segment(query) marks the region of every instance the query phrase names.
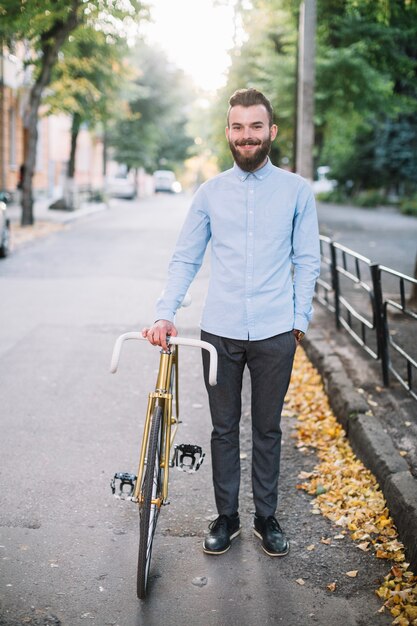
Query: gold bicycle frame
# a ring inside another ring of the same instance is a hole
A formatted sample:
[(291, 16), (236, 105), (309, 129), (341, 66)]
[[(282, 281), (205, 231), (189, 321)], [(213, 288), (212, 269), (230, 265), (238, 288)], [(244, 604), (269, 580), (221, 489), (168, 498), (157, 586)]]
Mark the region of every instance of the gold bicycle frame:
[[(159, 462), (163, 472), (163, 480), (162, 491), (158, 498), (151, 502), (160, 508), (167, 500), (170, 457), (171, 449), (179, 424), (178, 372), (178, 346), (171, 346), (168, 351), (161, 350), (158, 375), (154, 392), (149, 393), (147, 409), (136, 481), (133, 497), (135, 501), (141, 504), (141, 493), (146, 461), (146, 456), (153, 413), (157, 405), (162, 406), (161, 439), (161, 446)], [(175, 375), (174, 380), (174, 395), (171, 391), (172, 371)], [(172, 411), (173, 396), (175, 396), (175, 416)]]

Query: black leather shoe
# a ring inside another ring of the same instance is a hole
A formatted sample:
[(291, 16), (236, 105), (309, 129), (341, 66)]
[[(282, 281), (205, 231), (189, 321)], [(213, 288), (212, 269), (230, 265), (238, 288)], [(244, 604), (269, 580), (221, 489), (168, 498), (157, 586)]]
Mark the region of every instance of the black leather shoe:
[(272, 516), (267, 517), (263, 517), (255, 515), (254, 522), (254, 534), (262, 540), (262, 548), (267, 555), (272, 556), (285, 556), (289, 551), (289, 543), (284, 534), (276, 518)]
[(237, 513), (232, 516), (221, 515), (209, 525), (209, 533), (206, 537), (203, 543), (203, 551), (208, 554), (217, 555), (225, 553), (231, 547), (231, 540), (240, 534), (241, 530), (239, 516)]

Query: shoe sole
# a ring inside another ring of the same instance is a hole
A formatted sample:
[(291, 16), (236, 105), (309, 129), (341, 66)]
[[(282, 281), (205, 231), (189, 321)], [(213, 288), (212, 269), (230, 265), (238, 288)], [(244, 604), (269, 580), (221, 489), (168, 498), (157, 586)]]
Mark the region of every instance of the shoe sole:
[(289, 551), (289, 543), (287, 549), (285, 552), (275, 553), (269, 552), (265, 547), (263, 543), (263, 538), (261, 534), (254, 528), (253, 531), (254, 533), (262, 542), (261, 546), (263, 550), (268, 556), (275, 557), (281, 557), (287, 555)]
[(230, 543), (224, 550), (220, 551), (211, 551), (205, 548), (204, 543), (203, 544), (203, 551), (205, 554), (214, 555), (221, 555), (225, 553), (230, 549), (231, 545), (231, 541), (238, 536), (241, 532), (241, 526), (237, 531), (230, 536)]

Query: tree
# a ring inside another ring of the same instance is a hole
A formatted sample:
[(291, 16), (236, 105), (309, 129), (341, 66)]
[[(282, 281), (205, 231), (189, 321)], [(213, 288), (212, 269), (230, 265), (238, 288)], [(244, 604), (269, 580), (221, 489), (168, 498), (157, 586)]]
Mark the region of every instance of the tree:
[(30, 90), (27, 120), (27, 144), (25, 148), (25, 159), (23, 171), (22, 204), (22, 225), (32, 225), (34, 220), (33, 205), (32, 180), (36, 161), (37, 129), (39, 110), (45, 88), (50, 83), (53, 68), (57, 61), (59, 53), (71, 32), (85, 24), (94, 24), (104, 32), (113, 32), (116, 24), (128, 20), (133, 24), (133, 17), (140, 14), (141, 6), (138, 0), (32, 0), (28, 2), (24, 0), (2, 0), (0, 6), (0, 37), (9, 42), (26, 41), (33, 56), (28, 63), (34, 67), (34, 81)]
[[(72, 117), (71, 136), (71, 145), (67, 176), (67, 192), (63, 201), (66, 208), (73, 208), (74, 193), (75, 189), (73, 181), (75, 172), (76, 149), (79, 132), (83, 124), (87, 124), (92, 130), (100, 126), (104, 136), (109, 120), (118, 116), (120, 107), (114, 105), (119, 99), (121, 85), (134, 75), (124, 60), (127, 50), (125, 38), (115, 35), (110, 38), (103, 32), (86, 26), (77, 30), (63, 47), (60, 59), (56, 65), (53, 73), (54, 79), (50, 85), (49, 94), (44, 101), (49, 114), (64, 112)], [(105, 156), (102, 170), (105, 174)]]
[(232, 160), (224, 135), (226, 120), (225, 115), (229, 97), (236, 89), (251, 87), (259, 89), (271, 100), (279, 128), (278, 139), (272, 144), (271, 159), (275, 164), (290, 168), (294, 166), (294, 131), (295, 109), (296, 74), (297, 20), (297, 12), (292, 10), (293, 3), (283, 0), (253, 0), (250, 4), (242, 3), (239, 8), (242, 24), (246, 34), (242, 44), (237, 44), (231, 55), (231, 64), (226, 85), (220, 90), (218, 100), (212, 111), (212, 124), (213, 130), (210, 141), (213, 152), (217, 154), (221, 170), (231, 166)]
[[(333, 176), (343, 183), (350, 178), (357, 189), (370, 187), (391, 189), (400, 194), (412, 194), (417, 188), (417, 116), (415, 106), (417, 95), (417, 3), (406, 0), (376, 0), (371, 3), (366, 0), (346, 0), (339, 2), (332, 0), (322, 0), (319, 4), (320, 46), (318, 77), (318, 101), (322, 138), (322, 161), (331, 164)], [(345, 150), (334, 153), (333, 147), (344, 144)], [(339, 125), (334, 125), (336, 111), (341, 118)]]
[(130, 100), (128, 113), (115, 124), (110, 134), (110, 142), (114, 149), (114, 158), (120, 163), (126, 164), (131, 169), (142, 167), (150, 172), (160, 168), (175, 169), (177, 165), (185, 160), (189, 146), (193, 143), (187, 132), (187, 125), (190, 103), (193, 98), (193, 88), (181, 70), (170, 64), (162, 51), (150, 47), (142, 42), (133, 50), (130, 61), (137, 73), (135, 84), (135, 93)]

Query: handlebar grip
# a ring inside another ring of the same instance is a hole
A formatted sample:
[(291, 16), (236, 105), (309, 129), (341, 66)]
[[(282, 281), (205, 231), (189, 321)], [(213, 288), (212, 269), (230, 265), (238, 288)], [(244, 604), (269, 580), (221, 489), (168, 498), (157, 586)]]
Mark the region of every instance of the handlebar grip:
[[(175, 336), (177, 337), (169, 337), (169, 343), (172, 345), (181, 345), (201, 348), (207, 350), (210, 354), (209, 377), (209, 384), (214, 387), (217, 383), (217, 371), (218, 357), (216, 348), (214, 346), (207, 342), (195, 339)], [(111, 361), (110, 369), (111, 373), (115, 373), (117, 370), (120, 358), (121, 351), (124, 341), (131, 339), (138, 339), (147, 341), (140, 332), (133, 331), (120, 335), (117, 339), (114, 346)]]

